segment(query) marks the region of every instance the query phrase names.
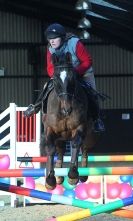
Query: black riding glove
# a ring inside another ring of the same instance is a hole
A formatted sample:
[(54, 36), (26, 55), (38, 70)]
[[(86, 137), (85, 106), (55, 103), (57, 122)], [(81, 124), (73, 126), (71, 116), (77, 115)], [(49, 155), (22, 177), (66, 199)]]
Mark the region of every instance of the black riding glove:
[(28, 117), (32, 116), (35, 112), (35, 106), (32, 104), (30, 104), (26, 110), (27, 111), (24, 111), (23, 115), (25, 116), (23, 117)]

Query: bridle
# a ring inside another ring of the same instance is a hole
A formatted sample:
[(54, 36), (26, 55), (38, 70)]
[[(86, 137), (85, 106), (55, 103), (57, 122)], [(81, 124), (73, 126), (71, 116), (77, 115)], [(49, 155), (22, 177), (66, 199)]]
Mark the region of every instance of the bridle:
[(62, 93), (57, 94), (59, 98), (60, 97), (67, 95), (70, 97), (75, 97), (74, 92), (73, 94), (69, 93), (62, 92)]

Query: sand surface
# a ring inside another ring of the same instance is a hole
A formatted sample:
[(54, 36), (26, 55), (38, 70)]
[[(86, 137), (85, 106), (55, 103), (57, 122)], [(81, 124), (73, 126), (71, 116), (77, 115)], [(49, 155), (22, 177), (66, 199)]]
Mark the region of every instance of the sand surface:
[[(53, 216), (60, 216), (74, 212), (83, 210), (78, 208), (70, 206), (55, 204), (43, 204), (37, 205), (39, 204), (33, 205), (31, 205), (24, 207), (22, 205), (16, 208), (11, 208), (10, 205), (6, 204), (5, 205), (4, 207), (0, 207), (0, 221), (45, 221)], [(130, 221), (133, 219), (129, 219), (116, 216), (109, 214), (107, 214), (103, 213), (105, 214), (101, 214), (91, 217), (82, 219), (82, 220), (87, 221)]]

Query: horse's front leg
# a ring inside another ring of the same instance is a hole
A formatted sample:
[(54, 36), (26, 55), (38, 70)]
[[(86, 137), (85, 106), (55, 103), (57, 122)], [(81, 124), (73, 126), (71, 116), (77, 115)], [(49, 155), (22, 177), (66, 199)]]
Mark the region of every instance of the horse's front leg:
[(46, 152), (47, 156), (48, 160), (47, 158), (46, 169), (46, 178), (45, 185), (47, 189), (51, 189), (51, 190), (55, 188), (56, 186), (56, 181), (54, 169), (54, 163), (55, 149), (54, 136), (55, 136), (51, 129), (49, 128), (47, 128), (46, 135)]
[[(82, 154), (81, 163), (81, 167), (85, 168), (86, 166), (87, 168), (88, 162), (88, 149), (86, 145), (84, 143), (82, 146)], [(80, 181), (82, 182), (86, 182), (88, 178), (88, 176), (79, 176)]]
[[(56, 143), (56, 148), (57, 158), (55, 166), (57, 168), (62, 168), (63, 164), (63, 157), (65, 153), (66, 147), (66, 143), (64, 141), (60, 140), (59, 139)], [(56, 179), (56, 183), (58, 184), (62, 184), (64, 180), (64, 177), (62, 176), (57, 176)]]
[(79, 126), (77, 130), (76, 129), (75, 134), (73, 138), (71, 143), (72, 145), (71, 158), (70, 169), (68, 173), (68, 182), (72, 185), (74, 185), (78, 183), (79, 179), (78, 164), (78, 159), (80, 148), (83, 142), (84, 136), (83, 130), (84, 131), (82, 126)]

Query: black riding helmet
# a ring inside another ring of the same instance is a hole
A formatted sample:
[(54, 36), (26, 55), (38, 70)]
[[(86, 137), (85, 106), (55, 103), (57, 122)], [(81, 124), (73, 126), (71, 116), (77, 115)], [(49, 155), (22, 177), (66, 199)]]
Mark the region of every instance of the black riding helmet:
[(56, 23), (52, 24), (46, 29), (45, 34), (47, 40), (57, 38), (58, 37), (65, 38), (66, 34), (65, 28), (60, 24)]

